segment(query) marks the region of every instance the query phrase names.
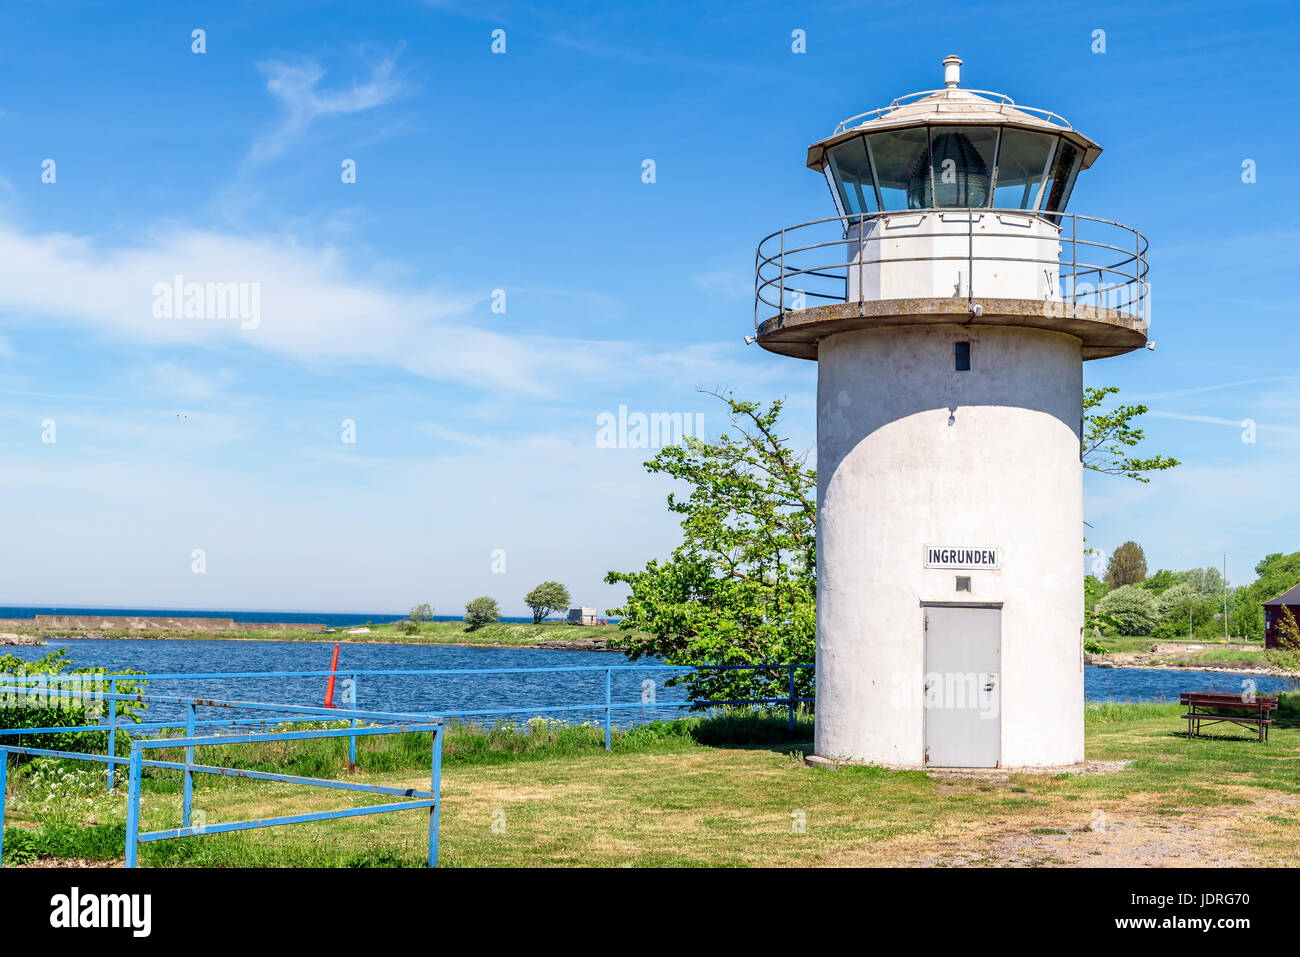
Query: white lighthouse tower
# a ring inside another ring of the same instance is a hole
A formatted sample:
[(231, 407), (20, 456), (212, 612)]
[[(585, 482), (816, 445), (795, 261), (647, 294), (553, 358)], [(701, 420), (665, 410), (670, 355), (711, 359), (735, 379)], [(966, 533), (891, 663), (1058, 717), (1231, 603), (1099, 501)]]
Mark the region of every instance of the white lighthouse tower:
[(960, 88), (960, 58), (944, 59), (944, 89), (914, 94), (845, 122), (809, 149), (807, 165), (827, 177), (838, 215), (775, 232), (758, 247), (756, 291), (756, 339), (766, 350), (818, 362), (818, 577), (815, 758), (904, 766), (1007, 767), (1072, 765), (1083, 760), (1081, 362), (1136, 350), (1147, 342), (1146, 240), (1135, 229), (1065, 210), (1078, 174), (1094, 162), (1101, 149), (1053, 112), (1018, 106), (1006, 95)]

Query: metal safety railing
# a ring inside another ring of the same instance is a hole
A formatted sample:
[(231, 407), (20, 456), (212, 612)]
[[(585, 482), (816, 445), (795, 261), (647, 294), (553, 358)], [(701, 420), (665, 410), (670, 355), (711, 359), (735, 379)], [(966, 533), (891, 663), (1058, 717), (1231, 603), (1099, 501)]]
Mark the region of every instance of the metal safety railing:
[[(0, 748), (0, 857), (3, 852), (8, 757), (12, 754), (106, 764), (110, 771), (122, 764), (128, 768), (127, 820), (124, 853), (127, 867), (136, 867), (138, 844), (173, 838), (202, 835), (424, 808), (429, 808), (428, 867), (437, 866), (443, 720), (429, 715), (319, 708), (264, 702), (225, 701), (166, 695), (87, 692), (58, 689), (59, 698), (108, 705), (108, 713), (115, 714), (118, 701), (155, 705), (182, 705), (188, 712), (185, 737), (132, 738), (129, 757), (119, 756), (113, 748), (105, 754), (3, 744)], [(432, 734), (430, 789), (426, 791), (196, 763), (194, 747), (204, 746), (349, 737), (355, 746), (355, 738), (408, 732)], [(406, 798), (398, 802), (243, 821), (193, 824), (193, 777), (196, 773), (244, 778)], [(180, 827), (151, 832), (140, 832), (140, 809), (143, 768), (180, 770), (184, 777)], [(350, 721), (352, 726), (234, 735), (196, 736), (195, 728), (255, 723), (284, 726), (324, 720)], [(5, 736), (107, 731), (106, 725), (8, 729)], [(268, 717), (214, 721), (198, 719), (199, 709), (230, 709), (267, 713)], [(146, 750), (185, 748), (184, 762), (144, 758)], [(34, 688), (28, 681), (0, 687), (0, 695), (29, 695)], [(129, 724), (131, 731), (176, 729), (176, 723)], [(49, 675), (40, 678), (72, 678), (77, 676)], [(369, 726), (356, 726), (363, 719)]]
[[(655, 708), (703, 708), (743, 705), (775, 706), (788, 710), (788, 727), (793, 731), (797, 708), (816, 699), (799, 693), (796, 674), (814, 667), (812, 663), (684, 666), (656, 664), (478, 669), (346, 669), (291, 671), (124, 674), (61, 674), (0, 675), (0, 707), (48, 707), (52, 701), (85, 702), (103, 706), (104, 720), (91, 724), (0, 729), (0, 739), (40, 734), (105, 733), (108, 743), (104, 754), (0, 744), (0, 802), (3, 796), (9, 754), (70, 759), (106, 765), (109, 791), (113, 790), (115, 768), (125, 765), (128, 771), (126, 866), (135, 866), (138, 844), (167, 839), (428, 807), (430, 811), (429, 863), (436, 866), (444, 720), (592, 712), (603, 715), (605, 749), (611, 749), (615, 714)], [(118, 681), (141, 683), (165, 681), (198, 682), (321, 678), (350, 679), (342, 700), (355, 706), (361, 678), (418, 677), (544, 676), (563, 674), (589, 675), (601, 680), (602, 698), (561, 704), (508, 705), (471, 709), (436, 709), (405, 713), (139, 693), (118, 694)], [(246, 743), (334, 738), (349, 739), (349, 763), (355, 768), (357, 738), (405, 732), (432, 732), (431, 787), (428, 792), (195, 763), (194, 747)], [(403, 802), (255, 820), (192, 825), (193, 774), (211, 774), (405, 797)], [(707, 676), (738, 670), (770, 672), (786, 693), (776, 697), (659, 699), (655, 695), (634, 700), (618, 700), (612, 684), (615, 674), (668, 673), (674, 677)], [(177, 770), (184, 776), (180, 827), (140, 833), (140, 789), (144, 767)], [(117, 702), (178, 708), (182, 718), (124, 722), (118, 714)], [(198, 734), (200, 729), (218, 730), (289, 725), (325, 721), (349, 722), (347, 727), (240, 734)], [(145, 758), (146, 751), (185, 748), (184, 762)], [(206, 717), (207, 709), (261, 713), (255, 717)], [(117, 732), (131, 732), (129, 757), (117, 755)], [(106, 683), (109, 691), (79, 691), (66, 688), (90, 681)], [(0, 803), (0, 854), (3, 849), (4, 804)], [(162, 736), (178, 729), (184, 737)]]
[[(1016, 112), (1033, 114), (1048, 122), (1068, 130), (1073, 130), (1072, 126), (1065, 118), (1054, 112), (1046, 109), (1016, 104), (1010, 96), (1000, 92), (968, 88), (962, 88), (961, 93), (993, 98), (997, 98), (997, 102), (987, 104), (987, 108), (996, 108), (998, 112)], [(886, 118), (902, 106), (932, 95), (950, 93), (947, 89), (918, 91), (901, 96), (895, 99), (887, 106), (861, 113), (840, 122), (833, 131), (832, 136), (860, 127), (873, 120)]]
[[(420, 711), (444, 719), (486, 718), (585, 712), (603, 715), (606, 748), (610, 747), (614, 713), (642, 711), (647, 708), (693, 708), (750, 704), (770, 705), (787, 708), (789, 725), (792, 729), (797, 707), (815, 700), (796, 693), (796, 672), (814, 670), (813, 664), (744, 664), (681, 666), (649, 663), (632, 665), (473, 669), (354, 669), (242, 672), (155, 673), (123, 675), (102, 674), (96, 677), (114, 684), (118, 679), (139, 682), (179, 681), (184, 682), (232, 681), (263, 679), (347, 678), (342, 701), (355, 706), (359, 699), (362, 678), (405, 677), (476, 677), (496, 675), (533, 676), (573, 674), (603, 677), (603, 700), (556, 704), (507, 705), (474, 709), (436, 709)], [(747, 699), (704, 699), (616, 701), (613, 696), (613, 675), (631, 673), (671, 673), (683, 677), (692, 673), (708, 674), (739, 670), (762, 671), (783, 675), (784, 696)], [(0, 738), (45, 732), (77, 731), (107, 732), (111, 753), (116, 729), (127, 727), (134, 731), (183, 729), (190, 734), (197, 728), (266, 724), (266, 719), (177, 720), (134, 723), (125, 726), (116, 722), (114, 709), (109, 708), (104, 723), (74, 727), (0, 729)], [(23, 677), (28, 691), (86, 679), (84, 675), (35, 674)], [(331, 708), (318, 708), (284, 705), (286, 710), (345, 719), (347, 713)], [(355, 740), (350, 741), (349, 762), (355, 764)], [(118, 696), (126, 700), (136, 700), (138, 696)], [(159, 702), (178, 700), (159, 696)], [(0, 695), (13, 689), (0, 687)]]
[[(783, 316), (786, 312), (837, 302), (870, 301), (863, 278), (875, 269), (910, 263), (952, 263), (957, 268), (965, 266), (961, 287), (954, 293), (972, 301), (977, 297), (1005, 295), (1006, 286), (990, 279), (981, 280), (977, 266), (994, 263), (1016, 263), (1043, 268), (1052, 281), (1054, 301), (1117, 310), (1149, 323), (1150, 303), (1146, 237), (1136, 229), (1113, 221), (1074, 213), (978, 208), (934, 208), (829, 217), (784, 228), (765, 236), (755, 251), (754, 327), (772, 316)], [(966, 229), (909, 229), (903, 237), (883, 227), (934, 213), (937, 224), (945, 217), (965, 217)], [(917, 255), (897, 255), (898, 250), (917, 240), (934, 240), (934, 244)], [(1026, 223), (1051, 225), (1052, 235), (1024, 228)], [(1043, 256), (1043, 245), (1056, 243), (1055, 255)]]

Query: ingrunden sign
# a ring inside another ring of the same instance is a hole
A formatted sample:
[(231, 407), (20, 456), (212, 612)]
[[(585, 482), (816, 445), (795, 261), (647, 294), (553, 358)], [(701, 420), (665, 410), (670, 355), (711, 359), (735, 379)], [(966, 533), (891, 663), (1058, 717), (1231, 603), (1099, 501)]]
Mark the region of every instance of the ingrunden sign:
[(928, 544), (925, 548), (925, 567), (945, 569), (997, 569), (1000, 564), (999, 548), (992, 547), (942, 546)]

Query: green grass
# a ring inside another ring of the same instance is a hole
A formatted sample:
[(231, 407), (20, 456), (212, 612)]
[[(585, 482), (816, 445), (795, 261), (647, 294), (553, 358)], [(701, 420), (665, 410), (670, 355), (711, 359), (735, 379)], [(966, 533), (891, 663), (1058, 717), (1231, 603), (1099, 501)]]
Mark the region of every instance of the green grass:
[[(1300, 864), (1296, 835), (1300, 814), (1300, 727), (1276, 726), (1267, 744), (1234, 732), (1188, 740), (1176, 704), (1097, 703), (1085, 707), (1086, 749), (1090, 760), (1129, 763), (1113, 773), (945, 777), (873, 767), (809, 768), (801, 760), (811, 748), (811, 723), (802, 717), (791, 736), (782, 717), (738, 713), (654, 723), (614, 734), (612, 752), (603, 749), (603, 728), (535, 722), (530, 729), (449, 727), (443, 773), (442, 863), (449, 866), (750, 866), (1034, 864)], [(141, 847), (141, 866), (421, 866), (425, 850), (427, 814), (410, 812), (153, 843)], [(42, 806), (28, 766), (11, 772), (11, 825), (6, 831), (5, 864), (40, 856), (110, 862), (121, 857), (122, 797), (72, 796), (65, 806)], [(213, 822), (348, 806), (369, 798), (278, 783), (197, 777), (195, 807)], [(348, 775), (343, 743), (317, 741), (221, 748), (221, 763), (335, 777)], [(427, 788), (428, 738), (416, 734), (366, 739), (359, 749), (358, 780)], [(176, 826), (179, 816), (178, 773), (161, 771), (146, 780), (141, 814), (145, 829)], [(1287, 697), (1284, 714), (1300, 713), (1300, 696)]]

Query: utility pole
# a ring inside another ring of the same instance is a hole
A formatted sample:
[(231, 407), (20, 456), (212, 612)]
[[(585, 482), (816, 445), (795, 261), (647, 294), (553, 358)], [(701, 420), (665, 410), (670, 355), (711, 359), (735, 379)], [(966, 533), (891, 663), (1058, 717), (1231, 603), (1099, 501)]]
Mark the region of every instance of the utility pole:
[(1223, 614), (1225, 629), (1225, 646), (1230, 645), (1229, 634), (1227, 595), (1226, 587), (1227, 583), (1226, 576), (1226, 551), (1223, 558)]

